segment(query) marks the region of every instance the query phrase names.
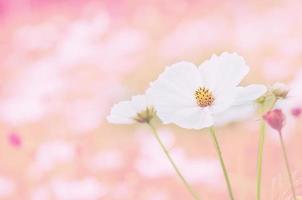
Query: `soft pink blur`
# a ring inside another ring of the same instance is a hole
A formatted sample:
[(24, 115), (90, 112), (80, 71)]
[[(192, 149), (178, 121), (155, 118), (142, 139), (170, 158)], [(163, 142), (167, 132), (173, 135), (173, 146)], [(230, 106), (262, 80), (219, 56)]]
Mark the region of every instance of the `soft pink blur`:
[[(287, 100), (281, 103), (287, 119), (283, 133), (286, 140), (298, 194), (302, 196), (301, 128), (302, 88), (302, 19), (302, 2), (293, 0), (285, 1), (209, 1), (179, 0), (169, 1), (107, 0), (103, 1), (81, 0), (30, 0), (14, 1), (0, 0), (0, 129), (0, 199), (17, 200), (21, 199), (40, 200), (92, 200), (96, 199), (121, 200), (182, 200), (191, 198), (167, 161), (147, 126), (139, 125), (128, 126), (110, 125), (105, 120), (111, 106), (118, 101), (127, 99), (132, 95), (142, 93), (166, 66), (180, 60), (187, 60), (198, 64), (214, 53), (218, 54), (224, 51), (236, 52), (244, 57), (251, 68), (249, 76), (245, 79), (244, 84), (252, 82), (270, 84), (277, 81), (289, 84), (292, 89)], [(226, 188), (215, 150), (206, 131), (188, 131), (172, 126), (164, 126), (157, 123), (160, 135), (184, 174), (203, 199), (228, 199)], [(256, 163), (259, 119), (253, 119), (243, 123), (233, 124), (218, 129), (218, 136), (237, 199), (255, 200)], [(269, 128), (265, 146), (263, 177), (263, 199), (283, 200), (289, 198), (289, 188), (279, 144)]]

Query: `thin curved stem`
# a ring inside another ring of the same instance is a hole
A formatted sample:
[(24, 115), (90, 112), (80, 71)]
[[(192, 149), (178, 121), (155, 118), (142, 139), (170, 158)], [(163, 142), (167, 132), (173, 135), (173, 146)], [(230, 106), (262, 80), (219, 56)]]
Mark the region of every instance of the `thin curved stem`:
[(228, 175), (227, 170), (225, 166), (224, 161), (223, 159), (221, 150), (216, 136), (214, 127), (210, 127), (210, 131), (212, 138), (214, 144), (218, 155), (219, 157), (220, 162), (224, 175), (228, 190), (230, 199), (233, 200), (234, 200), (234, 198), (231, 185), (230, 180)]
[(283, 137), (281, 131), (279, 131), (279, 135), (281, 143), (283, 155), (285, 160), (287, 171), (288, 174), (291, 187), (292, 193), (294, 200), (297, 200), (296, 195), (295, 189), (292, 176), (289, 163), (287, 153), (284, 142)]
[(160, 138), (154, 126), (150, 123), (148, 123), (148, 124), (152, 130), (152, 132), (155, 137), (157, 141), (160, 145), (166, 156), (170, 162), (177, 174), (184, 184), (195, 200), (200, 200), (200, 199), (197, 193), (196, 194), (190, 185), (184, 177), (180, 171), (170, 155), (169, 151), (166, 148)]
[(257, 165), (257, 191), (256, 189), (257, 196), (257, 200), (260, 200), (261, 198), (261, 189), (262, 171), (262, 167), (263, 153), (265, 137), (265, 122), (262, 118), (260, 124), (259, 139), (258, 148)]

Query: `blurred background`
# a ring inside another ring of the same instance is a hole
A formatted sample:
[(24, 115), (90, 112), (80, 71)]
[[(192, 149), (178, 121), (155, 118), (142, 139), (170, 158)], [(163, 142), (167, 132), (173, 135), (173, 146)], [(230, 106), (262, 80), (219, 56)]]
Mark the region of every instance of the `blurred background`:
[[(130, 0), (18, 0), (12, 1), (0, 0), (0, 199), (15, 200), (163, 200), (186, 200), (191, 198), (166, 159), (147, 126), (141, 125), (126, 126), (108, 124), (105, 119), (114, 103), (128, 99), (133, 95), (142, 93), (166, 66), (183, 59), (199, 64), (214, 53), (218, 54), (224, 51), (236, 52), (244, 57), (252, 69), (243, 84), (254, 83), (272, 84), (277, 81), (289, 84), (292, 88), (289, 99), (285, 101), (283, 108), (287, 116), (285, 136), (298, 194), (302, 196), (301, 123), (300, 117), (302, 102), (302, 23), (301, 0), (232, 1), (210, 0), (152, 0), (148, 1)], [(186, 177), (204, 199), (221, 200), (228, 199), (226, 187), (211, 139), (206, 131), (188, 131), (172, 126), (158, 126), (159, 133)], [(245, 122), (229, 124), (218, 129), (218, 135), (237, 200), (255, 200), (256, 164), (259, 120), (253, 118)], [(263, 177), (263, 199), (288, 200), (290, 192), (278, 138), (275, 132), (268, 129), (265, 146)]]

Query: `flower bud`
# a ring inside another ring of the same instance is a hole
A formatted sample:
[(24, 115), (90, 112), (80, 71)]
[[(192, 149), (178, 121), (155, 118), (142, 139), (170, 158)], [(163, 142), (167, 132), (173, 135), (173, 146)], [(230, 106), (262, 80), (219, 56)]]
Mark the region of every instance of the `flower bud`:
[(284, 125), (285, 119), (285, 117), (282, 111), (283, 110), (278, 109), (274, 109), (274, 110), (267, 112), (263, 117), (264, 120), (268, 123), (270, 127), (280, 132), (281, 132), (282, 129)]
[(282, 83), (275, 83), (272, 87), (271, 89), (273, 94), (278, 98), (285, 99), (287, 97), (289, 90), (288, 86)]

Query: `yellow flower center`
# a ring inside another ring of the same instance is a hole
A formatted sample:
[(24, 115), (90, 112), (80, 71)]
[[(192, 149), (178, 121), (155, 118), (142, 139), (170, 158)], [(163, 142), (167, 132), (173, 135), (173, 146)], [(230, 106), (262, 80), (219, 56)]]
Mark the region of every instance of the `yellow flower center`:
[(215, 99), (211, 91), (208, 89), (204, 87), (200, 87), (194, 92), (196, 93), (194, 93), (197, 104), (201, 107), (206, 107), (212, 105), (212, 103), (213, 103)]

